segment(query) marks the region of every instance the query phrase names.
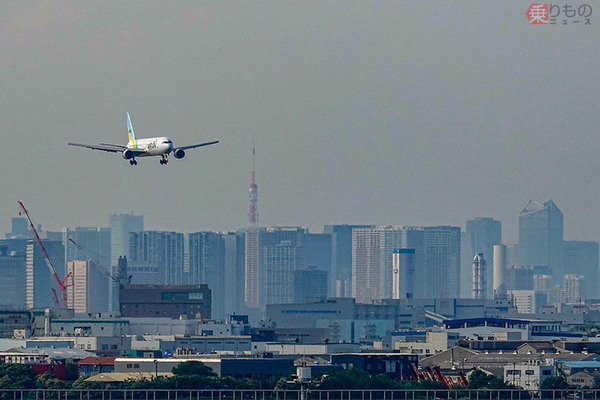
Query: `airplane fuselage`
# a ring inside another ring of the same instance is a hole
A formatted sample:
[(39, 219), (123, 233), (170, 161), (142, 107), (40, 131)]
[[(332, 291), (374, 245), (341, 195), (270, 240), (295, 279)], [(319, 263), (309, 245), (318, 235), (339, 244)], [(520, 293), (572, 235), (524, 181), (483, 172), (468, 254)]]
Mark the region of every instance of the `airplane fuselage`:
[(160, 156), (167, 155), (171, 153), (173, 149), (173, 143), (171, 139), (167, 137), (156, 137), (152, 138), (141, 138), (129, 143), (127, 146), (128, 149), (135, 150), (143, 150), (144, 152), (135, 156), (137, 157)]

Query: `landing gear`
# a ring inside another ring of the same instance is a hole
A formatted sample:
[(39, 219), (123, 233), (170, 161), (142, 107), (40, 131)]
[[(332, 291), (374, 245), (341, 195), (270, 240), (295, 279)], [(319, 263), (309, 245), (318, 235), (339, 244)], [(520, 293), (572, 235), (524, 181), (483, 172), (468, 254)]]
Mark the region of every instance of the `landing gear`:
[(135, 159), (131, 159), (130, 161), (130, 165), (137, 165), (137, 161)]
[(168, 162), (168, 155), (162, 155), (162, 157), (160, 161), (161, 166), (162, 165), (166, 165)]

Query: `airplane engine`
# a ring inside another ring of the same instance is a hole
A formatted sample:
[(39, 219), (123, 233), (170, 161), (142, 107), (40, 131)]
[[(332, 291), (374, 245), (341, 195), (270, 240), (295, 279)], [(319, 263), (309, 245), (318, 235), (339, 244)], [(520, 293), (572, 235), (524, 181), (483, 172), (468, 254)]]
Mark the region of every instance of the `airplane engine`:
[(185, 151), (181, 149), (177, 149), (173, 151), (173, 155), (176, 159), (180, 159), (184, 157), (185, 155)]
[(134, 152), (129, 149), (123, 151), (122, 156), (125, 159), (132, 159), (134, 156)]

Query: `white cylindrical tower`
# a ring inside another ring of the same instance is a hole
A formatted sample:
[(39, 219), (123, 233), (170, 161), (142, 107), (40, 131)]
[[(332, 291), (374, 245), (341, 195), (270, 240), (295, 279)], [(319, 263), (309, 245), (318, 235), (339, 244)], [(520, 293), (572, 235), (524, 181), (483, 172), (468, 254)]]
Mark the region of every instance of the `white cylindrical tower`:
[(506, 245), (495, 245), (493, 248), (493, 291), (495, 296), (502, 296), (506, 294), (505, 280), (506, 258)]

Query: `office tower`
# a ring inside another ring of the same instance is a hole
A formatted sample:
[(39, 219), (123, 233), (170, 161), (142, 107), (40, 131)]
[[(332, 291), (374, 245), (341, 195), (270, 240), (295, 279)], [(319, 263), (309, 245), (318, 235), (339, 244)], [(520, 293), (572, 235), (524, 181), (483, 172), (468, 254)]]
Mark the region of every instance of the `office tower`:
[(493, 248), (493, 288), (494, 296), (502, 296), (506, 294), (505, 276), (506, 262), (506, 246), (502, 245), (495, 245)]
[(243, 313), (244, 307), (244, 234), (236, 232), (227, 232), (221, 234), (224, 246), (224, 270), (226, 294), (224, 304), (224, 315), (230, 315), (238, 313)]
[(315, 267), (319, 270), (324, 271), (327, 278), (331, 275), (332, 265), (332, 239), (331, 234), (322, 233), (324, 234), (309, 233), (307, 231), (304, 235), (304, 247), (305, 265)]
[[(422, 227), (403, 227), (402, 234), (402, 248), (413, 249), (415, 250), (414, 259), (414, 282), (425, 282), (425, 274), (424, 259), (425, 245), (424, 236), (425, 232)], [(425, 284), (415, 284), (413, 290), (413, 297), (418, 298), (430, 297), (429, 287)]]
[(78, 313), (98, 313), (108, 311), (108, 298), (106, 295), (109, 277), (87, 261), (76, 260), (67, 262), (67, 273), (71, 273), (72, 286), (67, 288), (68, 307)]
[(25, 288), (26, 290), (25, 282), (26, 278), (25, 269), (25, 260), (23, 256), (19, 256), (14, 253), (8, 253), (8, 245), (0, 245), (0, 308), (9, 309), (21, 309), (25, 308)]
[(224, 301), (224, 311), (225, 315), (230, 315), (238, 313), (244, 313), (245, 304), (244, 299), (244, 264), (245, 260), (244, 253), (244, 232), (228, 232), (221, 234), (224, 242), (224, 274), (226, 293)]
[(597, 294), (598, 281), (599, 277), (598, 271), (599, 259), (599, 247), (598, 242), (588, 241), (564, 241), (564, 258), (563, 265), (565, 273), (582, 275), (586, 278), (581, 282), (581, 294), (582, 298), (595, 298)]
[(505, 271), (505, 280), (506, 290), (533, 290), (533, 285), (534, 267), (513, 266), (508, 266)]
[(380, 249), (379, 253), (380, 257), (380, 293), (379, 295), (381, 299), (388, 299), (392, 298), (393, 288), (392, 289), (393, 273), (393, 262), (394, 250), (403, 247), (403, 239), (404, 227), (398, 226), (380, 226), (376, 228), (379, 232)]
[(583, 275), (575, 274), (566, 274), (563, 278), (563, 303), (568, 304), (579, 304), (583, 302), (582, 293), (582, 283), (585, 278)]
[[(491, 260), (493, 256), (493, 247), (502, 243), (501, 232), (502, 234), (501, 222), (488, 217), (477, 217), (473, 219), (466, 221), (466, 233), (469, 237), (471, 247), (469, 257), (473, 258), (475, 254), (482, 253), (485, 260)], [(487, 268), (484, 278), (486, 282), (492, 282), (493, 272), (491, 268)], [(488, 285), (484, 294), (484, 298), (493, 298), (493, 289), (491, 285)]]
[[(354, 298), (358, 295), (357, 302), (364, 302), (369, 303), (375, 300), (392, 298), (393, 262), (393, 255), (394, 249), (403, 248), (411, 248), (415, 250), (415, 275), (417, 280), (423, 278), (424, 232), (423, 228), (399, 226), (381, 226), (374, 228), (355, 228), (353, 232), (353, 266), (352, 285)], [(355, 279), (360, 280), (355, 283)]]
[[(11, 232), (5, 235), (7, 239), (12, 238), (20, 238), (33, 239), (33, 235), (29, 230), (27, 219), (23, 217), (12, 217), (11, 220)], [(38, 228), (42, 229), (41, 228), (38, 224)]]
[(294, 303), (304, 303), (313, 300), (326, 299), (327, 297), (328, 285), (327, 272), (319, 269), (315, 266), (309, 265), (306, 269), (302, 269), (294, 271)]
[(472, 299), (483, 299), (485, 298), (487, 282), (486, 281), (486, 269), (487, 262), (484, 258), (483, 253), (478, 253), (473, 257), (472, 276)]
[(358, 228), (353, 230), (352, 261), (352, 295), (356, 300), (357, 303), (370, 303), (375, 300), (380, 300), (381, 298), (380, 236), (381, 232), (377, 229), (365, 228)]
[(459, 297), (459, 282), (461, 254), (461, 231), (459, 227), (443, 226), (424, 227), (425, 281), (431, 297), (438, 298), (454, 298)]
[(324, 225), (324, 233), (332, 235), (332, 264), (331, 273), (329, 277), (329, 295), (333, 297), (351, 297), (352, 261), (352, 233), (353, 229), (364, 228), (374, 228), (374, 225)]
[(211, 315), (216, 318), (221, 318), (225, 317), (225, 299), (226, 295), (225, 276), (225, 242), (221, 234), (213, 232), (198, 232), (189, 234), (189, 275), (185, 281), (188, 284), (196, 285), (199, 284), (207, 284), (211, 290), (212, 296), (212, 308)]
[(563, 215), (554, 202), (551, 200), (545, 203), (541, 203), (531, 200), (521, 212), (519, 216), (518, 239), (518, 244), (519, 264), (525, 266), (547, 266), (552, 269), (554, 281), (560, 283), (564, 274), (563, 263)]
[(415, 249), (405, 248), (393, 250), (393, 256), (392, 265), (393, 269), (392, 286), (392, 298), (397, 299), (412, 298), (414, 294), (415, 255)]
[(294, 271), (306, 268), (304, 238), (306, 230), (300, 227), (270, 227), (260, 231), (259, 250), (260, 257), (259, 268), (260, 273), (259, 290), (260, 309), (264, 310), (266, 304), (288, 303), (294, 300)]
[(136, 233), (130, 232), (130, 244), (128, 262), (145, 262), (158, 268), (160, 283), (170, 285), (182, 284), (183, 280), (184, 248), (184, 237), (183, 233), (159, 231), (144, 231)]
[[(52, 276), (39, 248), (32, 240), (27, 246), (26, 253), (26, 308), (55, 307), (60, 307), (53, 294), (53, 288), (56, 294), (56, 298), (60, 299), (61, 294), (53, 276)], [(43, 244), (54, 267), (60, 280), (66, 276), (66, 269), (64, 265), (64, 247), (60, 241), (43, 240)], [(70, 278), (66, 283), (71, 283)]]
[[(77, 227), (73, 230), (66, 228), (62, 228), (62, 241), (65, 248), (65, 262), (76, 260), (86, 260), (90, 259), (103, 265), (107, 270), (111, 271), (111, 232), (109, 228), (93, 227)], [(78, 249), (69, 239), (74, 241), (83, 248), (83, 251)]]
[(277, 244), (264, 246), (263, 255), (264, 283), (261, 288), (264, 293), (264, 304), (274, 304), (291, 303), (295, 301), (295, 295), (294, 291), (295, 285), (295, 272), (303, 267), (303, 257), (301, 249), (290, 241), (282, 241)]
[[(275, 246), (279, 244), (284, 244), (288, 247), (298, 247), (294, 250), (297, 258), (297, 268), (304, 268), (305, 264), (304, 251), (304, 239), (305, 229), (298, 227), (268, 227), (270, 228), (252, 229), (247, 229), (245, 236), (245, 298), (246, 306), (256, 311), (257, 314), (263, 311), (268, 297), (274, 298), (272, 292), (267, 296), (268, 279), (265, 261), (265, 248), (268, 246)], [(274, 256), (275, 249), (269, 249), (271, 256)], [(290, 291), (293, 291), (293, 287), (290, 287)], [(279, 248), (279, 251), (285, 251)], [(292, 281), (288, 280), (288, 284)], [(269, 267), (276, 267), (272, 265)]]
[[(129, 234), (132, 232), (140, 232), (144, 230), (143, 216), (123, 213), (110, 215), (109, 220), (110, 238), (111, 248), (110, 255), (111, 259), (110, 266), (114, 275), (118, 273), (117, 269), (119, 257), (124, 256), (129, 258)], [(113, 282), (109, 287), (109, 303), (110, 311), (118, 311), (118, 286)]]

